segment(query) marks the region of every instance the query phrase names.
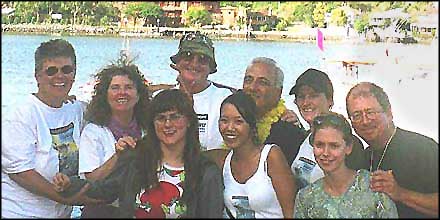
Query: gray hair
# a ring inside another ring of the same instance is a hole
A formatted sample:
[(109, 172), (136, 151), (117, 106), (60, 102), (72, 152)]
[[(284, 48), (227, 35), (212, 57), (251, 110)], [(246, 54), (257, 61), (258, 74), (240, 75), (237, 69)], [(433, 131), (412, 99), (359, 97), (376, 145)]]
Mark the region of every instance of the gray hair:
[(278, 65), (276, 61), (270, 58), (264, 57), (257, 57), (253, 59), (246, 69), (246, 73), (247, 72), (249, 68), (255, 64), (260, 63), (267, 65), (268, 67), (272, 69), (276, 76), (275, 82), (275, 86), (278, 88), (283, 88), (284, 73)]

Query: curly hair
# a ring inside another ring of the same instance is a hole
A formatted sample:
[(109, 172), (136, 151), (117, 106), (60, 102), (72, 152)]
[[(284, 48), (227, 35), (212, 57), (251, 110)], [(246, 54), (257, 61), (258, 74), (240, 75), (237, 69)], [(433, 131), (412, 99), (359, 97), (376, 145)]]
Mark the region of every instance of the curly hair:
[(147, 112), (150, 102), (148, 88), (145, 84), (145, 78), (136, 65), (126, 61), (122, 62), (118, 59), (117, 63), (113, 63), (105, 67), (95, 75), (95, 80), (97, 83), (95, 84), (92, 99), (88, 105), (85, 115), (85, 120), (101, 126), (106, 126), (110, 122), (111, 116), (111, 108), (108, 102), (107, 93), (111, 82), (114, 76), (128, 76), (129, 79), (132, 80), (136, 88), (139, 100), (134, 107), (134, 117), (141, 128), (146, 128)]
[(200, 159), (200, 146), (198, 128), (198, 118), (188, 97), (181, 91), (177, 89), (163, 90), (153, 98), (149, 109), (149, 113), (147, 129), (147, 135), (137, 143), (137, 163), (140, 168), (140, 183), (145, 186), (157, 187), (158, 181), (158, 168), (162, 163), (162, 159), (163, 155), (160, 146), (160, 141), (156, 133), (154, 123), (154, 117), (161, 113), (174, 110), (182, 114), (188, 119), (189, 123), (185, 137), (184, 155), (183, 155), (185, 175), (184, 188), (185, 188), (182, 199), (187, 205), (189, 201), (196, 199), (196, 189), (201, 181), (201, 167), (199, 163)]

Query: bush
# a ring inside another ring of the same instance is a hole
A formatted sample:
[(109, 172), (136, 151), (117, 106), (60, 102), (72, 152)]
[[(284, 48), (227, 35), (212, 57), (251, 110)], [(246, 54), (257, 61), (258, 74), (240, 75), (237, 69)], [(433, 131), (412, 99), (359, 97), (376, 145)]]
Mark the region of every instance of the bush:
[(260, 28), (260, 31), (266, 32), (270, 30), (270, 28), (268, 24), (267, 24), (260, 26), (259, 30)]
[(282, 31), (285, 30), (288, 25), (288, 22), (285, 20), (281, 20), (276, 26), (276, 30), (278, 31)]

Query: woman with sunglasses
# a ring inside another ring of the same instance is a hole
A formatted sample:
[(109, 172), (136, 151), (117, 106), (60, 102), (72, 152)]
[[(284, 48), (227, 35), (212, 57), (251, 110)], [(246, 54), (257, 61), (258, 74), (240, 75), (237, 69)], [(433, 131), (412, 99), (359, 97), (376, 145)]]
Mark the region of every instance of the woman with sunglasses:
[(53, 188), (50, 181), (58, 171), (70, 176), (78, 175), (78, 145), (83, 124), (83, 110), (85, 105), (77, 100), (70, 103), (63, 103), (72, 87), (76, 73), (76, 55), (73, 47), (68, 41), (60, 39), (54, 39), (41, 43), (35, 52), (35, 77), (38, 89), (36, 93), (29, 94), (26, 100), (19, 102), (2, 120), (2, 205), (1, 214), (2, 218), (69, 218), (72, 208), (61, 204), (63, 199)]
[(225, 208), (224, 218), (292, 218), (296, 187), (294, 182), (293, 175), (281, 150), (276, 144), (265, 144), (260, 143), (257, 136), (256, 117), (256, 105), (254, 99), (250, 96), (241, 90), (231, 95), (222, 102), (220, 110), (219, 129), (224, 141), (224, 143), (229, 150), (219, 149), (210, 150), (206, 152), (219, 166), (223, 168), (223, 178), (225, 186), (224, 196)]
[[(102, 179), (109, 174), (114, 167), (119, 156), (119, 152), (128, 146), (135, 146), (136, 140), (140, 139), (146, 126), (147, 109), (149, 104), (149, 98), (147, 88), (144, 83), (144, 78), (137, 66), (133, 64), (122, 56), (118, 61), (105, 67), (95, 75), (96, 83), (92, 99), (87, 108), (85, 118), (88, 123), (85, 127), (81, 135), (79, 146), (79, 173), (90, 180), (95, 180)], [(110, 218), (114, 216), (115, 212), (114, 206), (108, 205), (90, 205), (83, 208), (81, 217), (86, 218)]]
[(394, 203), (385, 193), (373, 192), (370, 188), (370, 175), (369, 171), (362, 169), (356, 171), (347, 167), (345, 160), (346, 156), (350, 154), (352, 150), (353, 142), (351, 128), (347, 120), (342, 115), (334, 113), (330, 113), (315, 117), (312, 124), (312, 131), (309, 140), (313, 147), (313, 152), (316, 160), (319, 166), (324, 172), (324, 177), (300, 190), (297, 195), (295, 202), (294, 217), (297, 218), (397, 218), (398, 216), (396, 207)]
[(89, 183), (83, 188), (81, 187), (85, 180), (67, 178), (61, 174), (54, 178), (54, 183), (64, 191), (64, 195), (69, 196), (75, 194), (72, 199), (77, 197), (79, 189), (86, 191), (85, 195), (91, 198), (103, 200), (107, 203), (119, 198), (119, 204), (118, 213), (113, 217), (138, 218), (221, 218), (223, 208), (223, 188), (220, 170), (215, 164), (200, 154), (200, 143), (198, 137), (198, 119), (187, 96), (182, 91), (174, 89), (160, 91), (152, 100), (147, 123), (147, 135), (137, 142), (135, 149), (127, 149), (121, 155), (113, 172), (103, 180)]

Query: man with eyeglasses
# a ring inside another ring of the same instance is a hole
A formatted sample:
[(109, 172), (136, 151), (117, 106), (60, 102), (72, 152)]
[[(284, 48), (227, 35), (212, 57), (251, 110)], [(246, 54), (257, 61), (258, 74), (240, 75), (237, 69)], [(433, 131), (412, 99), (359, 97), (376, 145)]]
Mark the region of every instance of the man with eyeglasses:
[(427, 218), (438, 217), (438, 144), (432, 139), (420, 134), (399, 128), (394, 125), (391, 105), (387, 95), (382, 88), (373, 83), (363, 82), (352, 87), (346, 97), (346, 109), (354, 129), (359, 136), (364, 139), (368, 146), (369, 157), (364, 168), (372, 171), (370, 187), (373, 191), (384, 192), (393, 199), (396, 204), (398, 212), (400, 218)]
[(284, 153), (289, 166), (291, 165), (298, 151), (298, 149), (305, 137), (305, 131), (301, 124), (297, 121), (296, 123), (283, 120), (282, 117), (289, 110), (285, 107), (284, 102), (281, 98), (284, 77), (284, 73), (278, 65), (275, 60), (265, 57), (258, 57), (253, 59), (246, 69), (243, 84), (243, 90), (254, 98), (257, 108), (257, 134), (260, 141), (266, 144), (273, 143), (278, 145)]
[(69, 176), (78, 175), (78, 149), (77, 145), (82, 127), (84, 105), (77, 100), (70, 103), (64, 103), (73, 84), (76, 72), (76, 57), (74, 49), (70, 43), (61, 39), (55, 39), (41, 44), (35, 52), (35, 77), (39, 91), (30, 95), (22, 102), (7, 116), (2, 121), (2, 218), (69, 218), (73, 207), (60, 204), (65, 201), (55, 190), (51, 182), (57, 172), (61, 172)]
[[(333, 94), (334, 92), (332, 83), (328, 75), (324, 72), (313, 68), (309, 68), (300, 75), (297, 79), (294, 86), (290, 90), (289, 95), (295, 95), (294, 103), (296, 104), (301, 115), (306, 122), (312, 127), (312, 123), (317, 116), (329, 113), (334, 103), (333, 100)], [(307, 130), (307, 136), (300, 146), (299, 151), (294, 160), (291, 167), (297, 181), (298, 188), (300, 189), (316, 181), (324, 176), (323, 170), (319, 167), (314, 156), (313, 148), (309, 141), (311, 130)], [(364, 152), (362, 142), (355, 136), (353, 136), (353, 146), (352, 151), (346, 158), (346, 163), (349, 168), (356, 170), (362, 167), (362, 162)]]

